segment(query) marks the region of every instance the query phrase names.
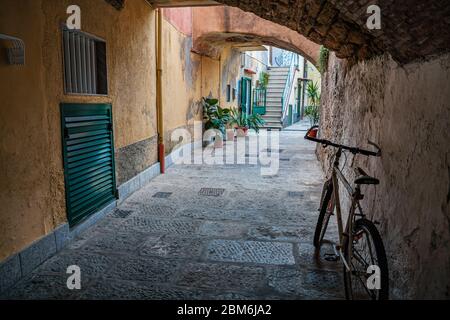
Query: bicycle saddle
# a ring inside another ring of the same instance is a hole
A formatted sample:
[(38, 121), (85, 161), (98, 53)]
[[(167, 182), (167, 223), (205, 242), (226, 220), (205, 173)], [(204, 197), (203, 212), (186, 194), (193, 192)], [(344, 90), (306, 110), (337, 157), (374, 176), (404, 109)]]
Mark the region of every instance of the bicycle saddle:
[(362, 169), (359, 166), (357, 169), (358, 174), (359, 172), (359, 177), (355, 180), (355, 184), (360, 185), (377, 185), (381, 182), (378, 179), (370, 176)]

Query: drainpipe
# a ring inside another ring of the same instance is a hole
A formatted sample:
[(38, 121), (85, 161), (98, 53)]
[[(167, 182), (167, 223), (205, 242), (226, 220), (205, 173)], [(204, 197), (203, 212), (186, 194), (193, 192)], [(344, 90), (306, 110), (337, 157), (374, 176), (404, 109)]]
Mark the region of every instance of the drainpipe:
[(156, 71), (156, 97), (157, 119), (158, 145), (158, 157), (160, 164), (160, 170), (161, 174), (165, 174), (165, 156), (164, 133), (163, 115), (162, 92), (162, 30), (162, 14), (161, 9), (156, 9)]

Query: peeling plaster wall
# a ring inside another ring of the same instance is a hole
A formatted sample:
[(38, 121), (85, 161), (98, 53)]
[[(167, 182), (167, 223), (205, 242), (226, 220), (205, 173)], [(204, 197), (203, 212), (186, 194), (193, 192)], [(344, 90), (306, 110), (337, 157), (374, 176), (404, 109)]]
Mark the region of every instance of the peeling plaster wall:
[(165, 18), (163, 21), (163, 74), (162, 78), (165, 140), (166, 154), (170, 154), (173, 149), (179, 142), (178, 137), (174, 137), (175, 141), (172, 141), (172, 132), (177, 129), (186, 129), (190, 131), (193, 139), (193, 127), (195, 121), (202, 121), (202, 109), (201, 105), (202, 91), (202, 57), (195, 53), (191, 52), (192, 46), (192, 38), (189, 25), (192, 25), (192, 21), (191, 8), (175, 8), (173, 9), (164, 9)]
[[(331, 55), (328, 70), (323, 79), (322, 100), (321, 136), (345, 144), (367, 147), (367, 138), (381, 145), (383, 153), (381, 158), (354, 157), (349, 154), (348, 165), (360, 166), (370, 174), (380, 179), (381, 183), (378, 187), (364, 186), (362, 191), (367, 195), (362, 205), (369, 217), (381, 223), (379, 227), (387, 250), (391, 282), (391, 293), (394, 298), (450, 298), (450, 64), (450, 55), (445, 55), (427, 62), (415, 63), (400, 67), (390, 58), (385, 56), (351, 66)], [(318, 146), (318, 155), (326, 171), (328, 169), (330, 150)], [(346, 170), (346, 176), (354, 179), (354, 171)]]
[[(239, 103), (238, 100), (238, 94), (239, 90), (238, 86), (238, 82), (241, 76), (241, 70), (240, 66), (241, 62), (241, 52), (229, 47), (223, 49), (221, 53), (220, 64), (220, 68), (221, 72), (220, 77), (220, 105), (225, 108), (237, 108)], [(227, 85), (230, 85), (230, 101), (227, 101)], [(232, 94), (234, 88), (235, 90), (235, 100), (233, 100)]]
[[(84, 103), (112, 103), (116, 151), (120, 152), (122, 148), (154, 137), (156, 133), (155, 82), (156, 77), (154, 48), (155, 38), (155, 13), (144, 1), (129, 1), (122, 11), (118, 11), (105, 1), (79, 0), (3, 0), (0, 12), (0, 32), (23, 38), (26, 44), (26, 66), (7, 66), (3, 53), (0, 57), (0, 201), (2, 205), (0, 213), (0, 261), (25, 247), (67, 221), (66, 215), (62, 161), (60, 117), (59, 104), (63, 102)], [(67, 20), (66, 8), (73, 4), (80, 5), (82, 13), (82, 30), (102, 38), (107, 41), (107, 52), (109, 95), (105, 97), (71, 96), (64, 94), (63, 82), (62, 39), (61, 25)], [(148, 157), (139, 166), (149, 166), (156, 161), (156, 156), (152, 159)]]

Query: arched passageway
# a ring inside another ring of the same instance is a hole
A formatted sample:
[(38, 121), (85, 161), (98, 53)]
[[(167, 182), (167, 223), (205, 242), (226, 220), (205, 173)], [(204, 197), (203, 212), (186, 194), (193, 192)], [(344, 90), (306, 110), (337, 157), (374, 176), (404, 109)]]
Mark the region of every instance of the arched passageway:
[(241, 9), (224, 6), (193, 8), (193, 50), (201, 54), (211, 56), (218, 56), (223, 47), (233, 45), (247, 47), (269, 45), (285, 49), (294, 52), (299, 53), (313, 63), (316, 64), (319, 56), (319, 45), (309, 40), (298, 33), (288, 28), (261, 18), (251, 13), (242, 11)]

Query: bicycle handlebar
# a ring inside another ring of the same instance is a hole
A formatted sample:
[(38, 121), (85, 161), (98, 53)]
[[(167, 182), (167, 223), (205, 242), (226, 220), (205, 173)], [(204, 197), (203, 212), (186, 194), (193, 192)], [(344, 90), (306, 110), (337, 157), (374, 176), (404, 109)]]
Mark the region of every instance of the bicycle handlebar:
[(312, 135), (311, 132), (316, 129), (318, 129), (318, 126), (314, 126), (308, 130), (305, 136), (306, 141), (307, 140), (313, 141), (321, 144), (325, 147), (330, 146), (350, 151), (353, 154), (361, 154), (367, 156), (373, 156), (380, 157), (381, 155), (381, 150), (379, 146), (369, 140), (368, 143), (377, 149), (377, 151), (371, 151), (362, 149), (355, 147), (351, 147), (335, 143), (325, 139), (319, 139), (315, 137), (316, 135)]

